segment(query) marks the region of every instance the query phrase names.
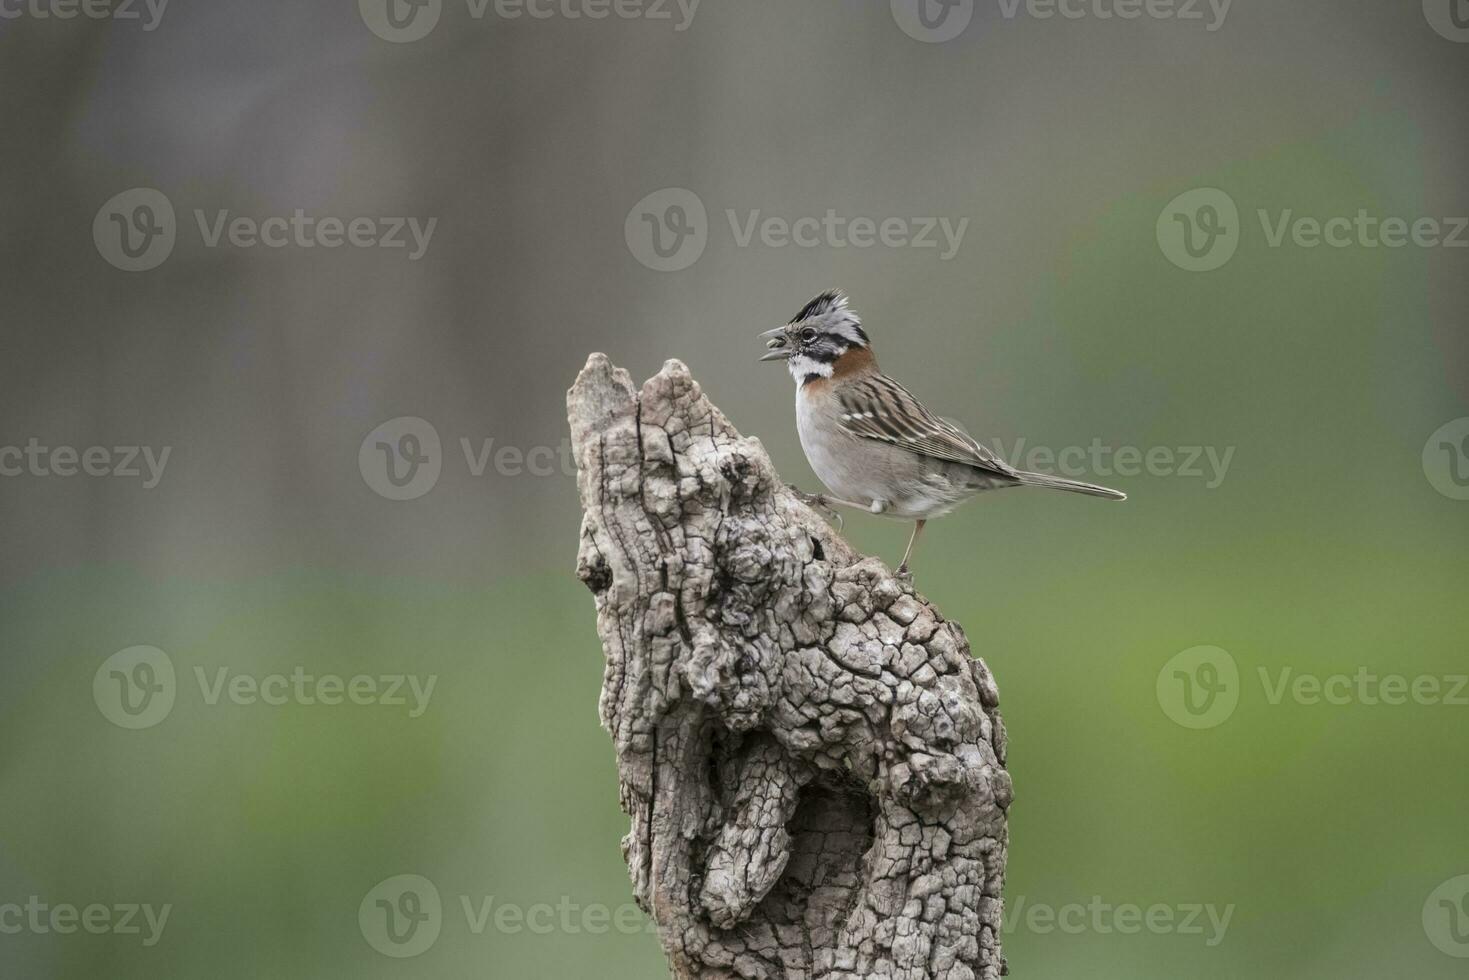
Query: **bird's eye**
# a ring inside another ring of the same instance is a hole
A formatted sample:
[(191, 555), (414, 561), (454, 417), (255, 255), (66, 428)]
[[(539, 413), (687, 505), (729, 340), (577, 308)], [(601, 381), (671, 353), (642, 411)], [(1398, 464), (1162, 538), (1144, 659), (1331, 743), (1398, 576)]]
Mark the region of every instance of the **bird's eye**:
[(800, 334), (803, 341), (809, 342), (815, 339), (818, 333), (812, 328), (803, 328)]

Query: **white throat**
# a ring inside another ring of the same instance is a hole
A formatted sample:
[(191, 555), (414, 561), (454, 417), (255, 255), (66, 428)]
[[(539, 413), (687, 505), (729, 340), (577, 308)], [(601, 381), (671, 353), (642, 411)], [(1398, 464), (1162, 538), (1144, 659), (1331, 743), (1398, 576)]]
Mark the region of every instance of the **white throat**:
[(798, 388), (810, 375), (817, 375), (824, 378), (830, 378), (833, 374), (833, 364), (816, 360), (800, 355), (793, 355), (787, 362), (789, 370)]

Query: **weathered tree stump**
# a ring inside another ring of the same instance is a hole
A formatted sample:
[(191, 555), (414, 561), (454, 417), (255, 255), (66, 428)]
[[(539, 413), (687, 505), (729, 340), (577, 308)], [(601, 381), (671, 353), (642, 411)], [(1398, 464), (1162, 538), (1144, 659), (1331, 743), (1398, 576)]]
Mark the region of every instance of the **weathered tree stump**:
[(1010, 781), (996, 686), (983, 660), (972, 659), (965, 635), (875, 558), (862, 558), (782, 483), (758, 439), (744, 438), (706, 398), (683, 364), (672, 360), (638, 392), (627, 373), (596, 353), (567, 395), (583, 511), (577, 575), (593, 590), (606, 663), (599, 713), (616, 749), (622, 805), (632, 821), (623, 845), (636, 899), (653, 918), (676, 979), (807, 978), (814, 980), (989, 980), (1005, 973), (1000, 941)]

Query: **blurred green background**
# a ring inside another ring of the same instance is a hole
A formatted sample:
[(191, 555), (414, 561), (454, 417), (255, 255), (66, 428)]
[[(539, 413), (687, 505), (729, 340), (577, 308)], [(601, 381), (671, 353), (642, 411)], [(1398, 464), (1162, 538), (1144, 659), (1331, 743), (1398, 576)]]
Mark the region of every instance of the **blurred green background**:
[[(753, 339), (828, 285), (848, 288), (886, 369), (986, 442), (1046, 447), (1211, 448), (1228, 470), (1093, 475), (1132, 494), (1125, 506), (1041, 493), (990, 494), (931, 528), (915, 563), (919, 587), (972, 638), (999, 680), (1016, 785), (1008, 901), (1007, 954), (1018, 978), (1462, 978), (1469, 963), (1469, 832), (1469, 703), (1333, 704), (1271, 694), (1283, 675), (1438, 677), (1447, 696), (1469, 669), (1468, 506), (1436, 429), (1469, 415), (1469, 250), (1271, 245), (1258, 216), (1450, 218), (1469, 214), (1469, 46), (1442, 30), (1450, 3), (1235, 2), (1216, 31), (1205, 20), (1039, 17), (991, 0), (949, 41), (915, 38), (905, 3), (704, 0), (688, 24), (643, 16), (510, 18), (447, 0), (431, 33), (402, 44), (373, 35), (371, 3), (170, 5), (158, 22), (0, 18), (0, 445), (171, 447), (162, 480), (15, 473), (0, 483), (0, 978), (664, 977), (657, 941), (630, 913), (612, 749), (596, 720), (601, 661), (591, 597), (573, 576), (580, 507), (563, 463), (564, 393), (590, 351), (603, 350), (640, 380), (676, 355), (745, 434), (760, 436), (788, 480), (814, 485), (795, 437), (789, 380)], [(207, 247), (193, 214), (289, 215), (438, 217), (428, 250)], [(939, 248), (741, 245), (726, 213), (970, 220), (956, 255)], [(208, 694), (217, 677), (288, 675), (436, 677), (424, 711), (389, 704), (247, 703)], [(156, 187), (178, 211), (177, 246), (159, 267), (131, 274), (108, 265), (90, 231), (103, 202), (132, 187)], [(407, 873), (429, 879), (442, 900), (438, 939), (412, 960), (379, 954), (357, 914), (379, 883)], [(110, 722), (92, 683), (110, 656), (139, 644), (163, 650), (177, 673), (172, 711), (136, 731)], [(1218, 188), (1238, 207), (1231, 260), (1213, 272), (1184, 272), (1159, 247), (1171, 201), (1196, 188)], [(409, 415), (434, 425), (440, 477), (416, 500), (388, 500), (358, 452), (376, 426)], [(687, 268), (659, 273), (639, 260), (637, 203), (664, 188), (687, 188), (706, 207), (705, 248)], [(1222, 648), (1239, 671), (1211, 728), (1174, 723), (1172, 657), (1200, 645)], [(170, 907), (162, 934), (58, 932), (24, 919), (31, 898), (52, 905)], [(1228, 928), (1126, 930), (1100, 905), (1228, 910)], [(895, 560), (908, 528), (854, 515), (845, 525), (856, 547)], [(475, 475), (460, 441), (557, 458), (534, 475), (507, 461)]]

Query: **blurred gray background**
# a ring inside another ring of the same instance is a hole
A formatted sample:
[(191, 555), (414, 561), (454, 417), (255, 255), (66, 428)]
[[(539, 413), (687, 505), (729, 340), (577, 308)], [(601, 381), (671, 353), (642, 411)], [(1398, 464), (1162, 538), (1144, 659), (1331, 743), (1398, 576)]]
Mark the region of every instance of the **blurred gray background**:
[[(594, 716), (601, 667), (590, 598), (572, 576), (580, 510), (565, 456), (564, 393), (590, 351), (604, 351), (640, 380), (678, 356), (743, 433), (760, 437), (788, 480), (815, 487), (795, 437), (790, 380), (754, 339), (830, 285), (848, 289), (886, 369), (987, 443), (1170, 450), (1172, 461), (1093, 475), (1133, 495), (1122, 508), (1045, 494), (994, 495), (933, 527), (917, 559), (919, 586), (968, 631), (998, 677), (1015, 750), (1011, 909), (1091, 903), (1234, 907), (1220, 941), (1175, 928), (1130, 933), (1102, 915), (1073, 932), (1019, 916), (1007, 941), (1017, 977), (1461, 977), (1469, 947), (1467, 784), (1469, 705), (1270, 698), (1275, 677), (1392, 674), (1448, 680), (1467, 671), (1464, 555), (1469, 417), (1469, 231), (1437, 245), (1272, 246), (1258, 216), (1436, 219), (1445, 238), (1469, 209), (1469, 7), (1460, 0), (1127, 5), (1127, 0), (1041, 5), (965, 1), (927, 32), (913, 2), (732, 0), (598, 7), (595, 0), (471, 6), (467, 2), (173, 3), (61, 20), (67, 0), (0, 0), (0, 470), (0, 657), (0, 902), (171, 904), (161, 939), (0, 929), (0, 976), (660, 976), (657, 942), (639, 929), (470, 927), (460, 903), (627, 905), (612, 754)], [(385, 706), (210, 702), (195, 672), (264, 675), (436, 675), (434, 700), (418, 718)], [(411, 961), (379, 954), (357, 909), (378, 882), (409, 872), (443, 894), (442, 935)], [(168, 717), (134, 731), (113, 723), (91, 690), (108, 656), (140, 644), (165, 651), (178, 673)], [(1232, 718), (1198, 730), (1174, 723), (1155, 681), (1172, 656), (1203, 644), (1225, 649), (1241, 673)], [(217, 223), (297, 213), (384, 233), (400, 219), (433, 234), (418, 248), (241, 244)], [(1232, 259), (1209, 272), (1179, 268), (1173, 202), (1204, 187), (1237, 205)], [(160, 478), (60, 474), (95, 446), (169, 450)], [(440, 441), (408, 500), (372, 461), (425, 423)], [(851, 240), (855, 218), (916, 232), (930, 218), (964, 230), (954, 249)], [(857, 547), (895, 560), (908, 529), (856, 515), (845, 526)], [(847, 230), (784, 246), (757, 226), (832, 212)], [(689, 248), (654, 269), (649, 220)], [(1191, 446), (1229, 460), (1222, 472), (1184, 473)], [(128, 272), (119, 227), (151, 245)], [(19, 460), (31, 441), (48, 449), (45, 473)]]

